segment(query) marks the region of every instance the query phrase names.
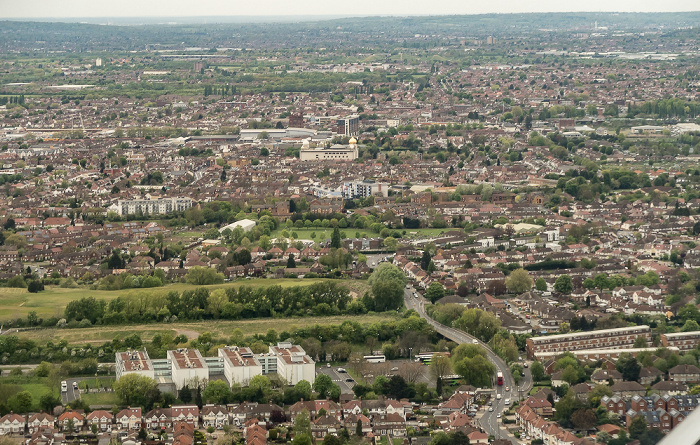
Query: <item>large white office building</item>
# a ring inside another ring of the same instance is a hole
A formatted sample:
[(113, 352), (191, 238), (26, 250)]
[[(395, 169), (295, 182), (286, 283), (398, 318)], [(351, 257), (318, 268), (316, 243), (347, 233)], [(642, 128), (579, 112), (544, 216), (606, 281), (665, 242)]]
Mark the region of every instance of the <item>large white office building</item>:
[(186, 385), (192, 386), (196, 381), (200, 382), (223, 377), (231, 386), (236, 385), (247, 386), (252, 378), (258, 375), (277, 374), (291, 386), (304, 379), (313, 384), (315, 377), (315, 362), (307, 355), (302, 347), (288, 342), (281, 342), (269, 347), (268, 353), (256, 354), (248, 347), (228, 346), (219, 349), (216, 357), (203, 357), (198, 350), (182, 348), (168, 351), (166, 359), (151, 359), (145, 351), (129, 351), (116, 353), (116, 361), (117, 379), (129, 374), (138, 374), (153, 378), (163, 384), (172, 383), (177, 391)]

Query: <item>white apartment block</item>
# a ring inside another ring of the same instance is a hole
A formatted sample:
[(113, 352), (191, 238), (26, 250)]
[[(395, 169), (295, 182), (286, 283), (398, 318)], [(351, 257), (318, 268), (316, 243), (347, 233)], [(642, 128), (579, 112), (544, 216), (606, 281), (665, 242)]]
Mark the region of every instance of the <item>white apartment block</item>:
[(281, 342), (274, 346), (269, 346), (269, 353), (275, 354), (277, 358), (277, 373), (290, 385), (294, 385), (302, 380), (313, 382), (315, 378), (315, 362), (307, 355), (302, 347), (298, 345), (294, 345), (290, 342)]
[(209, 369), (199, 350), (195, 349), (186, 349), (182, 348), (177, 350), (169, 350), (166, 357), (171, 361), (172, 367), (172, 380), (178, 390), (196, 380), (204, 381), (209, 379)]
[(246, 387), (252, 377), (263, 374), (263, 370), (262, 366), (255, 356), (251, 349), (247, 347), (242, 347), (232, 346), (218, 349), (218, 356), (223, 358), (224, 368), (224, 374), (230, 385), (239, 384)]
[(203, 357), (198, 350), (182, 348), (168, 351), (166, 359), (150, 359), (146, 351), (129, 351), (116, 353), (117, 380), (127, 374), (135, 373), (156, 379), (161, 384), (173, 383), (177, 390), (192, 383), (196, 379), (203, 382), (211, 379), (224, 377), (229, 385), (239, 384), (246, 387), (255, 375), (279, 374), (289, 385), (294, 385), (303, 379), (311, 383), (315, 380), (315, 362), (307, 355), (302, 347), (288, 342), (281, 342), (274, 346), (269, 346), (269, 353), (255, 354), (249, 347), (227, 346), (219, 349), (216, 357)]
[(174, 198), (154, 198), (140, 199), (118, 200), (116, 207), (117, 212), (122, 216), (132, 214), (165, 214), (175, 212), (183, 212), (193, 206), (193, 199), (185, 197), (178, 197)]
[(134, 351), (120, 352), (116, 353), (116, 358), (115, 362), (116, 366), (116, 378), (118, 379), (127, 374), (137, 374), (152, 378), (155, 378), (154, 368), (152, 362), (145, 349), (142, 351)]

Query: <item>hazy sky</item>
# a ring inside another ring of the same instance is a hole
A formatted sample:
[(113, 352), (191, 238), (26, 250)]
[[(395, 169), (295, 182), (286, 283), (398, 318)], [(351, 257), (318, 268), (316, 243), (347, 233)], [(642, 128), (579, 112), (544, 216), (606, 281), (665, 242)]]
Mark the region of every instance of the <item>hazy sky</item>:
[(0, 0), (0, 18), (63, 17), (143, 17), (152, 16), (161, 17), (267, 15), (354, 15), (358, 16), (377, 15), (423, 15), (528, 12), (607, 11), (642, 12), (696, 11), (700, 8), (700, 0), (588, 0), (584, 1), (550, 0), (527, 1), (523, 0), (392, 0), (388, 1), (366, 0), (336, 1), (327, 0), (117, 0)]

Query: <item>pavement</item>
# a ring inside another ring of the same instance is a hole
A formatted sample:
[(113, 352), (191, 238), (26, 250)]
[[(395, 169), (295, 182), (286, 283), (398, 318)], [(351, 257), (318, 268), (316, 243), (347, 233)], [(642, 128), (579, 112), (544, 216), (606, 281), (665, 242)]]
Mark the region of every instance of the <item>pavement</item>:
[(337, 370), (341, 368), (333, 367), (322, 366), (317, 368), (317, 373), (329, 375), (332, 378), (333, 382), (339, 385), (341, 389), (341, 394), (353, 394), (353, 388), (356, 383), (354, 379), (346, 372), (342, 373)]
[[(486, 350), (488, 359), (496, 366), (497, 370), (503, 372), (504, 382), (502, 386), (495, 385), (496, 394), (501, 394), (500, 400), (495, 395), (492, 401), (493, 412), (489, 412), (487, 407), (478, 422), (486, 433), (497, 438), (507, 439), (516, 444), (521, 443), (504, 428), (498, 415), (507, 409), (505, 400), (510, 398), (510, 406), (519, 399), (520, 394), (526, 397), (532, 385), (532, 380), (527, 367), (526, 376), (522, 378), (520, 385), (516, 387), (513, 377), (506, 363), (490, 349), (487, 344), (464, 332), (441, 324), (430, 318), (425, 312), (424, 306), (427, 302), (419, 292), (412, 288), (406, 288), (404, 292), (404, 301), (407, 308), (413, 309), (430, 324), (439, 333), (445, 337), (458, 343), (477, 343)], [(506, 391), (507, 387), (511, 391)]]
[(66, 379), (67, 385), (67, 391), (61, 391), (61, 398), (64, 405), (68, 404), (80, 398), (81, 390), (73, 386), (75, 382), (76, 386), (81, 379), (77, 378), (72, 379)]

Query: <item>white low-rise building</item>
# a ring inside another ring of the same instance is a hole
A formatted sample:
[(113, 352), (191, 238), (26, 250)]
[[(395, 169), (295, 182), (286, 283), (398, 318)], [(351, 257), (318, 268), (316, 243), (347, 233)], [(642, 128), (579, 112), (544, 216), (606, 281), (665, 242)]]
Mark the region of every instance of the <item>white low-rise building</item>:
[(224, 375), (230, 385), (239, 384), (247, 387), (249, 382), (254, 376), (263, 374), (262, 366), (255, 356), (251, 349), (247, 347), (241, 347), (233, 346), (218, 349), (218, 356), (223, 358), (224, 368)]

